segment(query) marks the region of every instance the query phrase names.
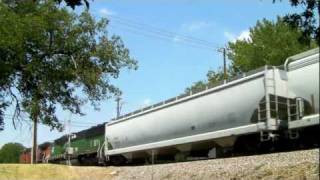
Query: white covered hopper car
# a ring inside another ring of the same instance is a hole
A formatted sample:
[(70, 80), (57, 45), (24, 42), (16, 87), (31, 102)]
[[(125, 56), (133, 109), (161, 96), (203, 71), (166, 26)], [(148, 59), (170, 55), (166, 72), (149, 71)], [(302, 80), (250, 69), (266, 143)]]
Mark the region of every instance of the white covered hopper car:
[(245, 141), (241, 141), (241, 137), (248, 137), (248, 135), (257, 135), (262, 143), (277, 139), (285, 130), (291, 139), (297, 137), (297, 129), (318, 124), (319, 120), (319, 48), (288, 58), (283, 67), (271, 67), (267, 66), (247, 73), (234, 79), (217, 85), (209, 86), (204, 91), (181, 95), (123, 116), (106, 124), (105, 129), (105, 143), (104, 154), (107, 160), (116, 161), (132, 160), (152, 156), (171, 156), (176, 158), (188, 156), (194, 152), (206, 151), (209, 157), (216, 157), (222, 152), (233, 149), (237, 146), (241, 147)]

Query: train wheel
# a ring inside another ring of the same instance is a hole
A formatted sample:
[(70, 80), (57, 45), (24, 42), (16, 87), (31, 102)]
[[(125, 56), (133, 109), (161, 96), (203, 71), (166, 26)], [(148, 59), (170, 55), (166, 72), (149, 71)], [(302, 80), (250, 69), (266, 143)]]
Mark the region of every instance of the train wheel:
[(179, 152), (181, 153), (177, 153), (174, 157), (175, 161), (178, 162), (182, 162), (187, 160), (188, 153), (184, 152)]
[(116, 165), (117, 166), (125, 164), (127, 160), (126, 159), (126, 158), (120, 155), (116, 155), (118, 156), (110, 156), (110, 161), (112, 165)]
[(258, 136), (254, 135), (246, 135), (248, 136), (243, 136), (238, 138), (235, 144), (233, 150), (234, 148), (234, 154), (237, 155), (250, 155), (256, 153), (258, 149), (258, 147), (260, 143)]

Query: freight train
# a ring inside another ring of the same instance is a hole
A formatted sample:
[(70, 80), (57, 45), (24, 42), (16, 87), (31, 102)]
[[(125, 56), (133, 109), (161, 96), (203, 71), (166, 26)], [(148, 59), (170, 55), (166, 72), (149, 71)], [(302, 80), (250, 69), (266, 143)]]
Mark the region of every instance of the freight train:
[[(48, 163), (49, 159), (51, 156), (51, 152), (52, 143), (48, 142), (46, 142), (39, 145), (38, 146), (36, 158), (36, 162), (39, 163)], [(20, 163), (29, 164), (31, 163), (31, 148), (25, 148), (20, 155), (19, 159)]]
[(130, 162), (171, 160), (176, 161), (199, 158), (214, 158), (240, 154), (263, 152), (270, 152), (274, 150), (284, 150), (292, 148), (309, 147), (319, 147), (319, 138), (316, 134), (320, 131), (319, 124), (319, 47), (288, 58), (282, 67), (267, 66), (251, 71), (217, 84), (208, 85), (205, 89), (180, 95), (162, 102), (146, 107), (107, 122), (73, 134), (69, 141), (66, 135), (54, 141), (51, 145), (51, 153), (48, 161), (58, 163), (64, 162), (68, 159), (81, 164), (104, 164), (109, 163), (117, 165)]

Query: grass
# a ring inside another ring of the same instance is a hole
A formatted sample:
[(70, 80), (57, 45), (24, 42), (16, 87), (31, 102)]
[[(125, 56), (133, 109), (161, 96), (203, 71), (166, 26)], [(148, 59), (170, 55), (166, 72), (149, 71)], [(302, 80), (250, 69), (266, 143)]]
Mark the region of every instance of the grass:
[(110, 169), (101, 167), (72, 167), (63, 165), (41, 164), (34, 165), (26, 164), (0, 164), (0, 179), (3, 180), (80, 180), (78, 179), (85, 180), (106, 180), (111, 178)]

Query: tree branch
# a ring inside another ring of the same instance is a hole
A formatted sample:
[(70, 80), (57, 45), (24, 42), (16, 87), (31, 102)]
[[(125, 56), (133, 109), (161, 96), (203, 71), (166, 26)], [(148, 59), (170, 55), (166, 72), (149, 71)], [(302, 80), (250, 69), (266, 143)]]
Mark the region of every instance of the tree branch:
[(12, 117), (12, 122), (15, 129), (16, 129), (16, 126), (15, 119), (20, 119), (18, 118), (22, 115), (21, 114), (20, 102), (17, 96), (12, 92), (11, 88), (9, 88), (9, 92), (11, 96), (13, 102), (14, 100), (16, 103), (14, 113)]

